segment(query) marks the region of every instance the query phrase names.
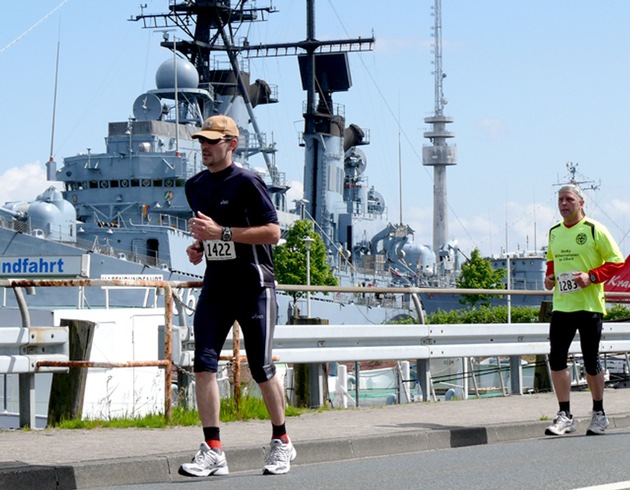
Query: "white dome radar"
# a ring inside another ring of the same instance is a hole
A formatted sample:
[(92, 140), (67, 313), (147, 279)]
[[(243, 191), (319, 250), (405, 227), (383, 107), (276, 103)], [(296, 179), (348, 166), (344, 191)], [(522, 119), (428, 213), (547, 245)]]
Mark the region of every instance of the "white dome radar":
[(178, 89), (194, 89), (198, 88), (199, 82), (199, 75), (194, 65), (187, 60), (179, 58), (176, 61), (172, 59), (167, 60), (162, 63), (157, 70), (156, 75), (156, 87), (159, 89), (175, 89), (175, 64), (177, 68), (177, 85)]

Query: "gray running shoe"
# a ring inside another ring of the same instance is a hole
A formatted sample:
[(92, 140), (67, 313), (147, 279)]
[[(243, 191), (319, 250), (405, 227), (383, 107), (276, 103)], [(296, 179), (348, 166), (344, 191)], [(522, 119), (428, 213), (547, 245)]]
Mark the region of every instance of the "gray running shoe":
[(288, 473), (290, 469), (290, 464), (296, 457), (296, 451), (291, 442), (285, 443), (280, 439), (271, 439), (270, 448), (266, 456), (266, 460), (263, 469), (263, 474), (269, 474), (278, 475)]
[(562, 435), (566, 433), (570, 433), (575, 432), (576, 428), (576, 423), (574, 419), (567, 416), (564, 411), (559, 411), (556, 417), (553, 421), (552, 425), (546, 428), (545, 433), (547, 435)]
[(229, 471), (224, 451), (219, 452), (214, 451), (204, 442), (202, 442), (198, 451), (192, 460), (192, 462), (181, 465), (180, 471), (187, 475), (194, 476), (203, 477), (211, 475), (229, 475)]
[(609, 425), (608, 419), (604, 413), (600, 411), (591, 412), (592, 417), (591, 422), (588, 429), (586, 433), (588, 435), (603, 435), (606, 429)]

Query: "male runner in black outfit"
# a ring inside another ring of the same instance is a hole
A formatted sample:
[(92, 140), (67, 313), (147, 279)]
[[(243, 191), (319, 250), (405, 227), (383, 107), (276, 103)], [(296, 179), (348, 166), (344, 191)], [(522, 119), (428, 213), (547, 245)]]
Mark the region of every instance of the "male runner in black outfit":
[(239, 131), (237, 125), (230, 117), (219, 115), (206, 120), (200, 132), (193, 135), (201, 143), (203, 164), (207, 168), (186, 181), (185, 192), (194, 217), (189, 220), (189, 229), (196, 242), (186, 249), (190, 260), (194, 265), (205, 259), (206, 267), (202, 289), (194, 318), (195, 351), (194, 366), (197, 402), (205, 439), (192, 461), (181, 466), (182, 472), (193, 476), (228, 475), (228, 465), (221, 446), (219, 426), (220, 396), (217, 380), (218, 359), (227, 335), (234, 322), (238, 321), (243, 332), (252, 378), (258, 383), (272, 423), (272, 440), (263, 470), (263, 474), (285, 474), (297, 454), (285, 430), (285, 402), (283, 388), (275, 375), (276, 370), (272, 358), (272, 344), (276, 315), (275, 281), (271, 247), (280, 239), (280, 230), (276, 212), (263, 180), (256, 174), (233, 164), (232, 155), (238, 144)]

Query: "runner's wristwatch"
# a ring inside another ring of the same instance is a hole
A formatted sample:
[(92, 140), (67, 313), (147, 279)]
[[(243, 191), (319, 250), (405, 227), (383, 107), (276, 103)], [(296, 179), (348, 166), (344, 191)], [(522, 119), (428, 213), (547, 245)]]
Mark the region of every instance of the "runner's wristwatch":
[(224, 241), (231, 241), (232, 239), (232, 229), (229, 227), (223, 227), (222, 231), (221, 240)]
[(589, 274), (589, 278), (590, 280), (593, 284), (597, 282), (597, 276), (591, 272)]

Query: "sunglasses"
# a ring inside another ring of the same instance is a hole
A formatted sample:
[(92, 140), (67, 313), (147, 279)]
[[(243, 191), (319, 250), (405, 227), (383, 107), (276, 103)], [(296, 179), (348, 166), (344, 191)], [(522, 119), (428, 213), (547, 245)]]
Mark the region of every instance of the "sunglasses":
[(215, 145), (222, 141), (228, 141), (232, 139), (233, 138), (228, 137), (224, 137), (216, 139), (211, 139), (200, 136), (196, 139), (198, 139), (200, 144), (206, 143), (210, 145)]

